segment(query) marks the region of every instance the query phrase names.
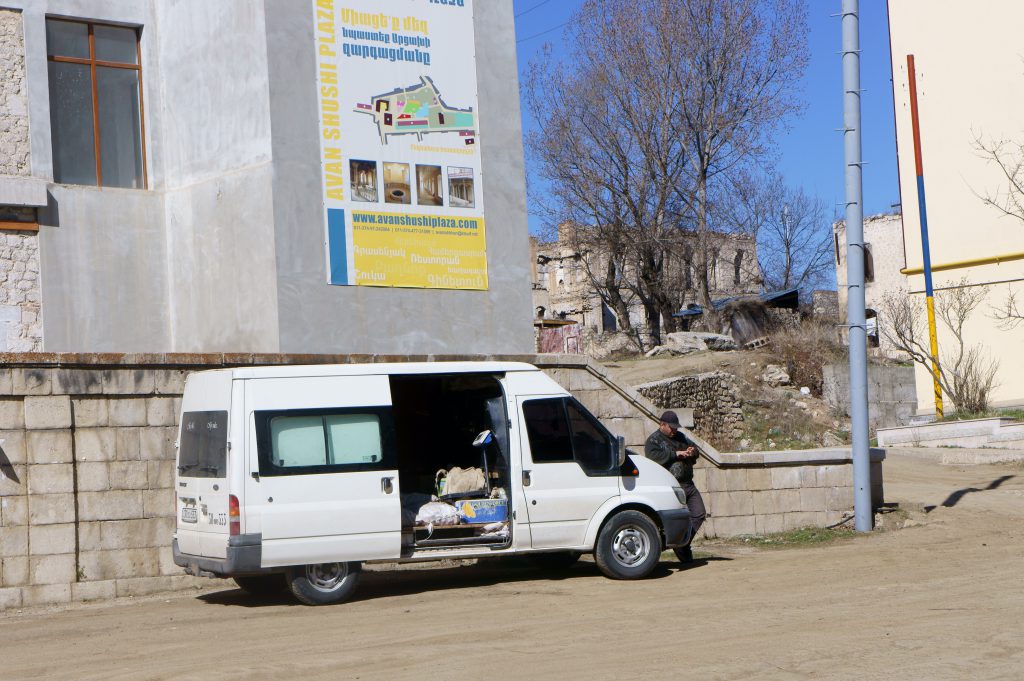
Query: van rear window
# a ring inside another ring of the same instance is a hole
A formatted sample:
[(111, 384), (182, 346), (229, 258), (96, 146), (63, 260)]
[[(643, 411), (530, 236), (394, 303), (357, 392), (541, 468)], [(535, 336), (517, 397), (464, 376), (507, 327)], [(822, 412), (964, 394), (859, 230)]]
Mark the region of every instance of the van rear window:
[(226, 478), (227, 460), (227, 411), (197, 411), (185, 412), (182, 416), (178, 457), (178, 473), (184, 477), (211, 478)]

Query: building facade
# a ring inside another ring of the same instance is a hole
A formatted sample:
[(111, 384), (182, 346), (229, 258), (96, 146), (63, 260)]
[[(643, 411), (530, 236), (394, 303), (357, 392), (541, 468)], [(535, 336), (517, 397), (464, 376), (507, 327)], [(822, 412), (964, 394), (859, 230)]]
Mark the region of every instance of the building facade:
[[(1024, 106), (1024, 69), (1021, 62), (1019, 28), (1024, 18), (1024, 6), (1013, 0), (994, 0), (985, 4), (985, 12), (970, 11), (961, 3), (950, 0), (903, 0), (888, 5), (899, 173), (906, 266), (910, 295), (924, 297), (922, 238), (907, 56), (914, 56), (928, 230), (936, 299), (959, 286), (982, 289), (985, 299), (970, 316), (964, 329), (965, 346), (979, 346), (986, 357), (999, 363), (998, 382), (991, 397), (994, 406), (1024, 405), (1024, 324), (1006, 325), (996, 314), (1013, 294), (1024, 300), (1024, 222), (984, 203), (983, 196), (1006, 196), (1014, 190), (998, 165), (986, 159), (980, 148), (1005, 141), (1010, 163), (1015, 161), (1014, 149), (1024, 142), (1024, 122), (1019, 114)], [(919, 366), (916, 377), (919, 411), (935, 410), (931, 376)], [(939, 354), (954, 343), (950, 333), (939, 324)]]
[[(616, 332), (623, 326), (616, 314), (601, 298), (588, 275), (581, 254), (576, 251), (566, 237), (560, 236), (559, 240), (547, 244), (532, 240), (533, 298), (535, 318), (573, 320), (594, 333)], [(756, 241), (749, 235), (713, 234), (709, 271), (710, 294), (713, 299), (760, 292), (762, 282), (757, 258)], [(682, 307), (692, 303), (699, 304), (695, 269), (696, 237), (684, 237), (676, 250), (685, 255), (667, 266), (681, 270), (674, 276), (682, 283), (685, 290)], [(643, 306), (635, 294), (625, 288), (620, 291), (629, 311), (630, 323), (633, 328), (642, 329), (647, 323)]]
[[(340, 3), (284, 0), (137, 2), (130, 0), (0, 0), (0, 351), (143, 352), (433, 353), (524, 352), (532, 349), (525, 189), (511, 0), (466, 2), (449, 11), (472, 12), (473, 37), (464, 49), (475, 53), (478, 112), (474, 110), (481, 176), (487, 178), (486, 284), (477, 290), (330, 285), (332, 266), (325, 252), (325, 169), (319, 120), (323, 114), (322, 12), (334, 13), (339, 37), (345, 24)], [(427, 134), (419, 144), (436, 152), (459, 193), (451, 209), (474, 201), (474, 188), (456, 175), (467, 170), (445, 156), (455, 137)], [(432, 215), (451, 187), (438, 173), (418, 172), (421, 212)], [(344, 182), (358, 202), (378, 198), (359, 158), (344, 161)], [(375, 4), (382, 16), (439, 11), (424, 0)], [(380, 83), (382, 89), (408, 83)]]
[[(889, 323), (883, 311), (883, 301), (888, 296), (906, 295), (908, 288), (907, 277), (901, 271), (907, 266), (904, 253), (902, 220), (900, 214), (887, 214), (868, 217), (864, 221), (865, 261), (865, 304), (869, 348), (877, 348), (878, 353), (891, 358), (902, 358), (903, 354), (894, 348), (886, 335), (884, 326)], [(846, 221), (837, 221), (833, 226), (837, 283), (839, 317), (844, 325), (847, 319), (848, 285), (846, 261), (847, 256)]]

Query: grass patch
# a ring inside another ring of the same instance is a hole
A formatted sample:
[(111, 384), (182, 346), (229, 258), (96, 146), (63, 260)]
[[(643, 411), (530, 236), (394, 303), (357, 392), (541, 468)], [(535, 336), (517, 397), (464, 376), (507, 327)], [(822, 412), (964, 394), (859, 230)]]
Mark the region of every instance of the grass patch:
[(945, 416), (941, 419), (937, 419), (937, 422), (957, 421), (999, 417), (1002, 418), (1012, 418), (1017, 420), (1024, 421), (1024, 409), (1020, 408), (1012, 409), (992, 409), (982, 412), (955, 412)]
[(741, 438), (751, 440), (747, 450), (753, 451), (774, 450), (796, 450), (817, 448), (824, 446), (823, 438), (826, 431), (830, 432), (835, 441), (845, 444), (850, 442), (850, 432), (826, 427), (803, 410), (790, 404), (788, 398), (775, 401), (767, 409), (756, 409), (749, 405), (744, 407), (743, 436), (723, 443), (729, 451), (741, 451), (738, 446)]
[(763, 536), (746, 536), (723, 539), (709, 540), (708, 545), (712, 543), (717, 546), (776, 548), (792, 548), (824, 545), (852, 538), (856, 534), (853, 530), (844, 527), (836, 528), (829, 528), (807, 527), (780, 533), (776, 533)]

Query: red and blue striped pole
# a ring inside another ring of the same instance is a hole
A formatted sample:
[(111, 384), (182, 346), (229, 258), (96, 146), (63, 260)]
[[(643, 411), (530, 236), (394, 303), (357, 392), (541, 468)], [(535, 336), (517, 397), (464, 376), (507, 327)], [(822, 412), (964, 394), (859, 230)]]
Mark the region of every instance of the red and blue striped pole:
[(935, 317), (934, 295), (928, 231), (922, 154), (919, 123), (915, 63), (913, 55), (908, 55), (907, 60), (912, 126), (914, 146), (916, 177), (922, 246), (923, 266), (926, 294), (926, 304), (928, 319), (936, 417), (940, 419), (943, 417), (943, 408), (938, 346)]

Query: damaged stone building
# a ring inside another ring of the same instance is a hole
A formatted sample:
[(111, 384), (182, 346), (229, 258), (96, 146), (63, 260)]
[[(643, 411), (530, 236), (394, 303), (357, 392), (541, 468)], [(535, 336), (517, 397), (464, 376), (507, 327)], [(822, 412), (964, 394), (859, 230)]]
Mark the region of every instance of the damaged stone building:
[[(536, 325), (546, 325), (550, 319), (576, 322), (582, 335), (608, 333), (620, 330), (623, 325), (612, 308), (604, 301), (588, 275), (582, 254), (573, 248), (565, 234), (560, 231), (558, 241), (543, 243), (531, 238), (533, 304)], [(718, 233), (712, 235), (712, 246), (709, 261), (710, 296), (714, 299), (761, 292), (762, 280), (758, 264), (756, 241), (750, 235)], [(678, 278), (685, 290), (682, 307), (699, 303), (697, 287), (697, 235), (682, 235), (676, 252), (682, 256), (671, 261), (669, 267), (680, 269)], [(628, 308), (631, 327), (642, 329), (647, 325), (642, 301), (631, 291), (624, 287), (619, 290)]]
[[(877, 353), (891, 358), (901, 358), (902, 354), (889, 342), (883, 327), (889, 323), (882, 310), (885, 297), (893, 295), (906, 295), (909, 290), (908, 280), (901, 270), (906, 267), (906, 258), (903, 240), (903, 223), (901, 214), (886, 214), (866, 217), (864, 221), (865, 257), (864, 267), (867, 334), (870, 348), (877, 348)], [(847, 311), (848, 295), (846, 259), (847, 255), (846, 228), (845, 221), (840, 220), (833, 225), (839, 310), (841, 322), (845, 324)]]

